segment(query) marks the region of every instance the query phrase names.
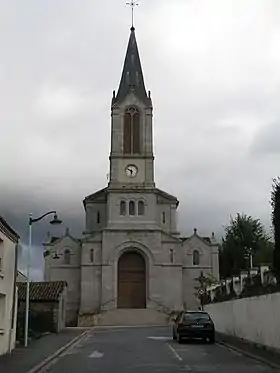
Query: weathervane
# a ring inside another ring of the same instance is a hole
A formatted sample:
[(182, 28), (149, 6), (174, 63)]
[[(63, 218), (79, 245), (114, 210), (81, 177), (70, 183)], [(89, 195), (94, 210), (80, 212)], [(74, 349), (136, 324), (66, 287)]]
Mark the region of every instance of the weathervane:
[(129, 0), (131, 1), (127, 1), (126, 4), (127, 6), (128, 4), (131, 8), (132, 12), (132, 29), (134, 26), (134, 10), (136, 6), (139, 6), (139, 2), (134, 0)]

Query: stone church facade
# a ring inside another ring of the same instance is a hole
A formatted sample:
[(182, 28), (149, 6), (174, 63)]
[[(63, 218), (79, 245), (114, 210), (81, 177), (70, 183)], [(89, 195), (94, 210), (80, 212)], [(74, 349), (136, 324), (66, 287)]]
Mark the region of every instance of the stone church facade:
[(218, 279), (219, 272), (218, 246), (213, 233), (210, 238), (199, 236), (197, 229), (189, 238), (182, 238), (177, 230), (177, 222), (176, 218), (179, 202), (177, 198), (156, 187), (154, 177), (153, 124), (153, 108), (151, 94), (146, 89), (135, 34), (135, 28), (131, 28), (130, 36), (121, 79), (118, 91), (113, 93), (111, 108), (111, 136), (110, 175), (107, 187), (88, 196), (83, 201), (86, 218), (86, 226), (81, 239), (73, 238), (68, 229), (61, 238), (48, 236), (44, 243), (45, 251), (45, 280), (65, 280), (68, 284), (67, 318), (69, 324), (75, 324), (78, 318), (82, 324), (83, 319), (92, 315), (105, 315), (107, 311), (113, 313), (119, 310), (152, 310), (155, 318), (163, 312), (185, 308), (192, 309), (197, 308), (198, 304), (195, 294), (196, 279), (202, 272), (211, 274)]

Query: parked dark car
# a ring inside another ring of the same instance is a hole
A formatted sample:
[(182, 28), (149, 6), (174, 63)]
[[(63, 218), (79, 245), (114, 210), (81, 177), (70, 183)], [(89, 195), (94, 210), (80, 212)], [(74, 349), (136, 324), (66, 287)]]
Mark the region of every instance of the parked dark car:
[(173, 330), (173, 339), (181, 343), (183, 339), (195, 339), (199, 338), (210, 343), (215, 343), (215, 327), (213, 322), (210, 316), (207, 312), (201, 311), (181, 311), (179, 315), (174, 319)]

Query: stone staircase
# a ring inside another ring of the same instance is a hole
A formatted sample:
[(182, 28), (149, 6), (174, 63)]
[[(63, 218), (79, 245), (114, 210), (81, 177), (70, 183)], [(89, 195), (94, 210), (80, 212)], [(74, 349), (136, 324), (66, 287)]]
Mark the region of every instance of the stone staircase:
[(100, 326), (165, 326), (169, 324), (169, 317), (165, 314), (154, 309), (112, 309), (102, 313), (96, 316), (95, 325)]

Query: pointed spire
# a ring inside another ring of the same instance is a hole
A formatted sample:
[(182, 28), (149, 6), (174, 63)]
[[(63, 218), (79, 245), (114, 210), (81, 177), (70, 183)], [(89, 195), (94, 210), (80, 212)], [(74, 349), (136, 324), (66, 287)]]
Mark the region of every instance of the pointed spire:
[(117, 95), (113, 98), (112, 103), (120, 102), (125, 99), (125, 98), (129, 92), (134, 92), (134, 94), (146, 104), (151, 105), (151, 98), (147, 94), (145, 86), (139, 53), (135, 33), (135, 28), (132, 26), (126, 55), (123, 70), (121, 79)]

